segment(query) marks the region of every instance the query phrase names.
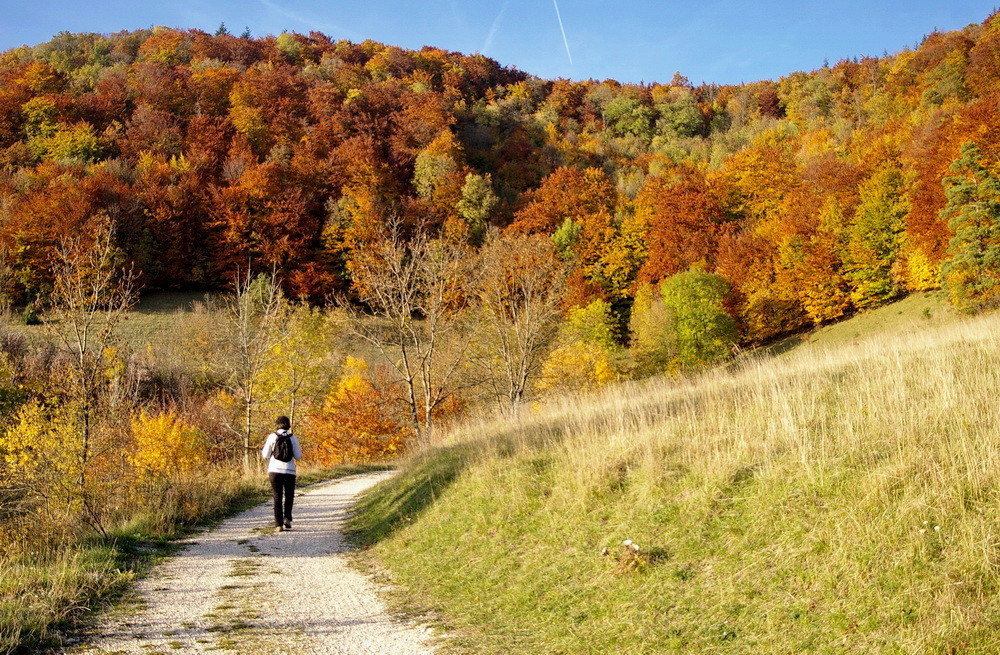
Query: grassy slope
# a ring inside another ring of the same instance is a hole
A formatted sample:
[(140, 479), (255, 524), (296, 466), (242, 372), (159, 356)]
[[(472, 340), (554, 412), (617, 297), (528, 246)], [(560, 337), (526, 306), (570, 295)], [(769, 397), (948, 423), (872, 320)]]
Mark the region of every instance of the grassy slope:
[[(121, 324), (119, 330), (120, 336), (132, 351), (143, 353), (149, 352), (158, 360), (172, 362), (185, 362), (190, 356), (191, 341), (211, 333), (220, 318), (206, 307), (206, 299), (210, 296), (203, 292), (164, 291), (144, 296)], [(51, 339), (53, 335), (42, 325), (24, 326), (18, 317), (8, 316), (0, 321), (3, 328), (26, 338), (30, 341)]]
[[(1000, 652), (1000, 544), (996, 526), (1000, 511), (1000, 447), (996, 438), (1000, 316), (935, 322), (936, 303), (926, 319), (920, 297), (818, 334), (814, 344), (765, 361), (749, 358), (733, 371), (712, 373), (691, 382), (630, 385), (589, 400), (568, 401), (519, 420), (469, 426), (453, 437), (457, 444), (414, 460), (401, 475), (375, 489), (353, 521), (358, 542), (376, 544), (372, 552), (400, 584), (411, 607), (439, 612), (456, 636), (450, 643), (473, 652), (582, 653), (632, 652), (829, 653)], [(867, 328), (860, 321), (897, 324), (888, 335), (855, 343)], [(640, 560), (631, 563), (620, 543), (629, 538), (640, 546)]]
[(187, 332), (198, 327), (207, 327), (219, 319), (205, 311), (206, 299), (210, 296), (203, 292), (158, 292), (143, 297), (128, 317), (123, 326), (123, 333), (132, 348), (139, 350), (149, 347), (160, 349), (172, 345)]
[(810, 331), (784, 338), (762, 349), (768, 354), (783, 354), (805, 345), (833, 348), (855, 344), (870, 337), (889, 336), (897, 337), (939, 328), (961, 320), (962, 315), (950, 305), (944, 291), (916, 292), (902, 300), (872, 309), (846, 320), (819, 327)]
[[(220, 310), (222, 294), (217, 292), (187, 291), (159, 291), (144, 295), (120, 326), (119, 334), (132, 351), (150, 354), (154, 360), (182, 367), (189, 367), (192, 357), (192, 347), (197, 348), (219, 330), (219, 325), (226, 320)], [(346, 333), (337, 334), (338, 347), (345, 352), (364, 359), (372, 365), (384, 363), (384, 356), (369, 344)], [(9, 315), (4, 318), (0, 317), (0, 326), (31, 340), (46, 339), (52, 337), (43, 325), (24, 326), (18, 316)]]

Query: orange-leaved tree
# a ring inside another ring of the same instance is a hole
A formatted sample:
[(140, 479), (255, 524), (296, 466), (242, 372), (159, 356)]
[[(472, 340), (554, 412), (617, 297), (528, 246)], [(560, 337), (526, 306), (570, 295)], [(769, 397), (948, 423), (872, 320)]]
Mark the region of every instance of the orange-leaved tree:
[(648, 256), (638, 273), (638, 282), (654, 284), (697, 264), (706, 265), (713, 259), (718, 228), (723, 216), (722, 207), (709, 190), (703, 175), (698, 170), (678, 168), (675, 175), (649, 177), (635, 199), (635, 213), (649, 226), (648, 239)]
[(349, 356), (346, 360), (342, 377), (325, 399), (322, 406), (310, 416), (310, 433), (305, 443), (306, 456), (310, 460), (327, 466), (348, 462), (367, 462), (383, 460), (402, 453), (414, 433), (405, 414), (404, 389), (397, 383), (387, 382), (382, 375), (371, 376), (367, 362)]
[(598, 281), (602, 274), (600, 260), (614, 234), (613, 218), (617, 197), (614, 186), (604, 171), (596, 168), (578, 169), (563, 166), (544, 179), (540, 187), (530, 193), (528, 202), (515, 214), (515, 221), (508, 229), (515, 232), (553, 234), (563, 256), (574, 261), (579, 276), (589, 281)]

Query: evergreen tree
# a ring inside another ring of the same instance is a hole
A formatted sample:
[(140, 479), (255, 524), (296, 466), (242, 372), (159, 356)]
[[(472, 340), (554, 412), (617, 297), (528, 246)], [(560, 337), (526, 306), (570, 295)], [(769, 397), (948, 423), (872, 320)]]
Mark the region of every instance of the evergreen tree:
[(961, 309), (976, 309), (994, 305), (1000, 292), (1000, 177), (984, 166), (979, 148), (973, 143), (964, 143), (950, 170), (956, 174), (943, 180), (948, 200), (946, 208), (941, 211), (941, 217), (947, 221), (954, 234), (949, 246), (949, 258), (942, 267), (944, 282), (954, 304)]

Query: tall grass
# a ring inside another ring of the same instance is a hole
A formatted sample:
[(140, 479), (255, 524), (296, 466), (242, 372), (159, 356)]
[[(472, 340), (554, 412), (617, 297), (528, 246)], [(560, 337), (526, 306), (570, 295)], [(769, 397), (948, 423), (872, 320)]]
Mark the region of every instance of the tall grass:
[[(452, 432), (446, 453), (456, 470), (440, 484), (428, 484), (434, 452), (415, 460), (401, 476), (376, 488), (353, 523), (359, 542), (378, 543), (375, 553), (423, 608), (442, 612), (456, 632), (455, 642), (480, 652), (572, 653), (635, 652), (1000, 652), (1000, 501), (1000, 441), (997, 436), (1000, 390), (1000, 317), (987, 316), (932, 330), (827, 349), (801, 347), (780, 358), (751, 360), (689, 380), (626, 384), (600, 396), (566, 399), (511, 420), (478, 422)], [(628, 538), (640, 546), (638, 560), (620, 543)]]

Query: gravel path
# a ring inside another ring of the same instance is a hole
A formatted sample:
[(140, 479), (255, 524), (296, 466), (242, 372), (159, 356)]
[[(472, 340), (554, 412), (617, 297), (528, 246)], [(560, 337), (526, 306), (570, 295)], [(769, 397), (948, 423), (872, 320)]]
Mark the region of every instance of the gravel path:
[(100, 636), (88, 645), (71, 650), (75, 653), (180, 653), (199, 652), (353, 654), (433, 654), (423, 630), (391, 620), (375, 593), (377, 588), (373, 582), (347, 565), (343, 554), (348, 550), (340, 529), (356, 495), (391, 474), (382, 472), (349, 477), (312, 487), (296, 495), (293, 531), (274, 534), (270, 501), (230, 519), (211, 531), (192, 537), (183, 552), (165, 562), (137, 585), (141, 600), (134, 609), (111, 616), (96, 630)]

